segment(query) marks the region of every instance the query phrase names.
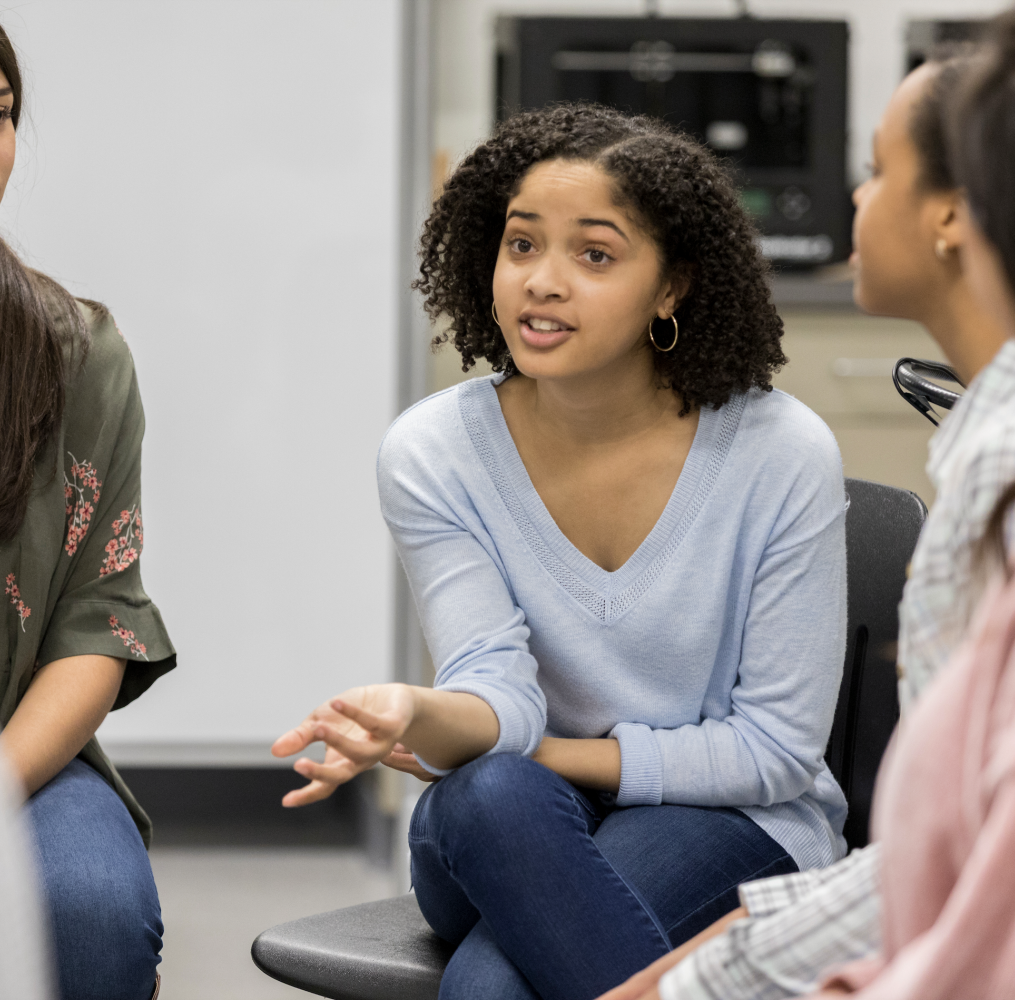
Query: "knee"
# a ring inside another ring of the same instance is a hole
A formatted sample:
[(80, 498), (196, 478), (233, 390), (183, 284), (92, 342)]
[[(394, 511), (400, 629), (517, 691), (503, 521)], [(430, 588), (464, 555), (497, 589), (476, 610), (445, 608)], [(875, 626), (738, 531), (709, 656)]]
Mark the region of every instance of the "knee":
[(147, 1000), (151, 996), (161, 949), (163, 928), (158, 897), (147, 862), (143, 871), (125, 871), (123, 867), (111, 868), (105, 865), (67, 866), (55, 884), (46, 885), (62, 996), (109, 1000)]
[(541, 808), (555, 781), (563, 780), (529, 758), (513, 754), (497, 754), (481, 757), (460, 768), (439, 783), (434, 792), (436, 814), (443, 820), (450, 820), (457, 830), (478, 832), (476, 828), (497, 829), (515, 825), (529, 810)]

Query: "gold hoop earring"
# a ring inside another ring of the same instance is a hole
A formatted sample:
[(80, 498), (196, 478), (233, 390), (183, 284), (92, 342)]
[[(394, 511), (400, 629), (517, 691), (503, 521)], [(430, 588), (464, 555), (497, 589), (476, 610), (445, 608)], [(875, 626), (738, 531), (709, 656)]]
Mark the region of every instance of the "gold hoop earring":
[(496, 310), (496, 305), (493, 301), (491, 308), (492, 313), (495, 323), (499, 327), (501, 326)]
[(938, 258), (943, 261), (947, 259), (949, 247), (946, 239), (942, 237), (936, 241), (935, 248), (935, 252)]
[(672, 342), (668, 347), (662, 348), (655, 341), (652, 327), (655, 319), (650, 320), (648, 331), (650, 341), (657, 352), (666, 353), (674, 349), (677, 344), (679, 336), (679, 326), (674, 314), (668, 318), (673, 322), (674, 328), (674, 337)]

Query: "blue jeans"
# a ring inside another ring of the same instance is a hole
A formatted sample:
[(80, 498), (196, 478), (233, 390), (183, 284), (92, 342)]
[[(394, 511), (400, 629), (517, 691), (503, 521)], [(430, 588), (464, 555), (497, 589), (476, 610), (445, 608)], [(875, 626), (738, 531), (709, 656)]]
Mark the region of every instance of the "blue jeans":
[(162, 943), (163, 926), (157, 892), (144, 844), (127, 808), (107, 782), (90, 766), (76, 758), (27, 801), (25, 809), (35, 836), (41, 882), (50, 918), (61, 999), (66, 1000), (149, 1000), (153, 991)]
[(427, 788), (413, 815), (409, 836), (414, 889), (423, 915), (438, 935), (457, 947), (441, 982), (440, 1000), (590, 1000), (623, 981), (738, 906), (736, 887), (744, 881), (798, 870), (780, 845), (739, 810), (666, 805), (617, 809), (603, 804), (596, 793), (584, 793), (532, 759), (507, 754), (482, 757)]

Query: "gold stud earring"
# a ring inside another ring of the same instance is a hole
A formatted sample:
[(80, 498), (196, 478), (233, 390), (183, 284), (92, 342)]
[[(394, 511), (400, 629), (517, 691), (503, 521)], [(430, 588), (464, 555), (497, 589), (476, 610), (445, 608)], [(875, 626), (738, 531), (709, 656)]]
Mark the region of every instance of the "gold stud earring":
[(946, 239), (942, 237), (936, 241), (935, 248), (935, 252), (938, 258), (943, 261), (947, 259), (948, 255), (949, 247)]
[(500, 327), (499, 319), (497, 314), (495, 301), (493, 302), (491, 308), (492, 314), (495, 322), (498, 327)]
[(654, 339), (653, 328), (654, 319), (650, 321), (648, 328), (649, 339), (656, 351), (662, 353), (666, 353), (674, 349), (677, 344), (679, 336), (679, 326), (674, 314), (667, 318), (673, 321), (674, 329), (674, 337), (672, 343), (667, 347), (660, 347)]

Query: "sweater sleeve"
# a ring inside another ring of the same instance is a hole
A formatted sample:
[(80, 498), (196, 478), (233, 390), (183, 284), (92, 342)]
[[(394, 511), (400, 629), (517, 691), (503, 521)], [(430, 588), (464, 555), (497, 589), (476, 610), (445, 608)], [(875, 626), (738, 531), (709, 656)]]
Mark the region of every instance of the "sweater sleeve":
[[(497, 550), (463, 486), (441, 460), (446, 456), (446, 428), (430, 425), (442, 415), (432, 399), (411, 410), (392, 427), (381, 446), (378, 462), (378, 481), (382, 513), (392, 535), (411, 588), (436, 671), (435, 689), (473, 694), (488, 703), (498, 718), (500, 734), (490, 753), (532, 754), (538, 747), (546, 725), (546, 701), (536, 679), (537, 664), (528, 647), (529, 632), (523, 612), (515, 601)], [(445, 773), (420, 760), (421, 765), (436, 774)], [(434, 439), (444, 437), (443, 445)]]
[(716, 807), (764, 806), (791, 801), (810, 790), (825, 766), (823, 757), (832, 724), (843, 664), (846, 624), (846, 568), (843, 479), (837, 445), (824, 425), (805, 429), (793, 444), (792, 466), (759, 485), (758, 510), (777, 510), (754, 573), (748, 580), (747, 611), (740, 641), (739, 667), (726, 717), (710, 717), (672, 729), (654, 729), (639, 723), (619, 723), (611, 732), (621, 746), (622, 774), (618, 803), (625, 806), (669, 803)]

